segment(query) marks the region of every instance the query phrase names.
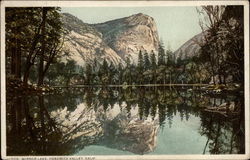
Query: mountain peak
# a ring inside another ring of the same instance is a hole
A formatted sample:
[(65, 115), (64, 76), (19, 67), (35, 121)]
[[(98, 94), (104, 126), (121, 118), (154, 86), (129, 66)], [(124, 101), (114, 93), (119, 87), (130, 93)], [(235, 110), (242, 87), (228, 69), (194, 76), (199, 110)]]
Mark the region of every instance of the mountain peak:
[(142, 13), (137, 13), (139, 14), (135, 14), (127, 18), (126, 20), (129, 24), (134, 25), (148, 25), (155, 24), (154, 19), (151, 17), (147, 15)]
[(102, 33), (104, 37), (104, 41), (112, 48), (117, 52), (119, 56), (123, 58), (130, 57), (133, 62), (137, 62), (137, 57), (140, 50), (146, 51), (151, 54), (152, 49), (156, 54), (158, 51), (158, 47), (159, 41), (156, 23), (153, 18), (145, 14), (141, 13), (138, 13), (133, 15), (126, 17), (110, 21), (99, 24), (95, 24), (94, 27)]
[(131, 16), (138, 16), (149, 17), (151, 17), (147, 15), (142, 13), (138, 13)]
[(69, 38), (71, 41), (67, 43), (66, 49), (68, 49), (71, 54), (73, 58), (76, 57), (75, 59), (83, 59), (81, 62), (83, 61), (88, 63), (93, 60), (93, 56), (94, 57), (101, 61), (104, 57), (108, 61), (116, 64), (123, 63), (126, 58), (129, 57), (133, 63), (137, 63), (138, 54), (140, 50), (144, 51), (157, 53), (158, 49), (159, 40), (158, 35), (156, 24), (153, 18), (149, 16), (142, 13), (138, 13), (130, 16), (101, 23), (95, 24), (90, 24), (84, 23), (75, 17), (66, 14), (64, 18), (65, 26), (70, 32)]

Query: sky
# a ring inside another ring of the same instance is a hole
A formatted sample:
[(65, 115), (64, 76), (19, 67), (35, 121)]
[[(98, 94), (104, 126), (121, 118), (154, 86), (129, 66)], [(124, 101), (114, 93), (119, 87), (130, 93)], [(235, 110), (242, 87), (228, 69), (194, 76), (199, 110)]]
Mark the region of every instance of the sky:
[(190, 6), (184, 7), (165, 6), (163, 7), (78, 7), (61, 8), (63, 13), (69, 13), (77, 17), (83, 21), (83, 22), (92, 24), (95, 23), (100, 23), (111, 20), (115, 19), (129, 16), (134, 14), (141, 13), (145, 14), (154, 18), (157, 26), (159, 36), (162, 40), (164, 44), (165, 48), (171, 49), (173, 51), (177, 50), (180, 46), (197, 34), (201, 33), (201, 29), (199, 25), (199, 17), (195, 7)]

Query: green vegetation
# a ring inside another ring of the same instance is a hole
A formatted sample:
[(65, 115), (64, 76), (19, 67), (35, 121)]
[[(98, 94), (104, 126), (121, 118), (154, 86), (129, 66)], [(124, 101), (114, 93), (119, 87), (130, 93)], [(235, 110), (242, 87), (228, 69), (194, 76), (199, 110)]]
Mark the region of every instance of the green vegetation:
[[(169, 132), (172, 128), (176, 128), (181, 120), (184, 124), (182, 125), (189, 125), (196, 119), (200, 125), (194, 135), (200, 137), (207, 137), (207, 145), (202, 141), (197, 143), (201, 143), (205, 146), (200, 151), (213, 154), (234, 154), (244, 153), (244, 111), (240, 112), (241, 116), (229, 117), (224, 117), (217, 113), (211, 113), (202, 111), (203, 106), (217, 106), (222, 104), (226, 101), (234, 102), (238, 108), (244, 108), (243, 100), (231, 95), (224, 95), (213, 97), (205, 95), (201, 92), (190, 92), (186, 90), (169, 90), (161, 86), (155, 90), (145, 87), (132, 89), (110, 88), (85, 88), (77, 89), (70, 93), (72, 90), (65, 89), (64, 94), (56, 95), (35, 96), (11, 97), (7, 104), (7, 126), (9, 129), (7, 131), (7, 155), (65, 155), (77, 153), (78, 151), (91, 144), (101, 145), (103, 140), (107, 141), (108, 147), (112, 147), (112, 143), (119, 149), (126, 144), (130, 142), (126, 139), (121, 138), (120, 132), (125, 126), (118, 122), (124, 122), (131, 120), (142, 122), (147, 119), (155, 122), (155, 125), (159, 125), (158, 140), (157, 144), (161, 140), (159, 135), (165, 130), (165, 136), (169, 136)], [(133, 143), (138, 143), (135, 139), (141, 137), (139, 133), (130, 137)], [(60, 118), (66, 115), (64, 120), (72, 123), (58, 123)], [(114, 118), (108, 118), (113, 111), (119, 114)], [(101, 128), (95, 128), (96, 121), (102, 122)], [(98, 118), (90, 119), (85, 119), (88, 121), (81, 121), (86, 117), (94, 117), (98, 115)], [(64, 128), (74, 128), (67, 133)], [(79, 117), (69, 115), (79, 113)], [(144, 125), (136, 125), (142, 130)], [(122, 144), (117, 142), (123, 139)], [(99, 131), (106, 133), (100, 135)], [(185, 132), (181, 133), (176, 134), (185, 135)], [(138, 111), (135, 116), (134, 111)], [(177, 145), (181, 142), (176, 141)], [(73, 125), (79, 122), (79, 125)], [(138, 131), (136, 128), (132, 131)], [(56, 117), (54, 113), (58, 113)], [(149, 127), (155, 127), (154, 125)], [(78, 111), (83, 108), (80, 112)]]
[[(204, 6), (200, 12), (202, 14), (206, 16), (208, 21), (203, 24), (201, 22), (201, 27), (206, 30), (206, 34), (204, 38), (205, 43), (201, 44), (201, 53), (199, 59), (199, 61), (207, 66), (206, 69), (211, 73), (212, 79), (214, 84), (225, 84), (229, 81), (239, 83), (243, 85), (244, 81), (244, 35), (243, 12), (243, 6)], [(204, 28), (206, 24), (207, 28)], [(230, 78), (231, 76), (230, 80), (226, 80)]]
[(60, 56), (65, 32), (62, 27), (61, 16), (59, 12), (61, 8), (49, 7), (23, 7), (17, 8), (6, 8), (6, 61), (7, 83), (9, 79), (15, 79), (19, 81), (21, 80), (24, 86), (28, 87), (28, 82), (32, 81), (39, 86), (43, 85), (45, 76), (49, 69), (51, 64), (55, 63), (57, 58)]
[[(173, 54), (172, 51), (168, 50), (166, 52), (162, 44), (158, 47), (161, 48), (161, 53), (158, 54), (158, 58), (154, 53), (149, 54), (146, 52), (139, 51), (138, 56), (138, 64), (133, 64), (129, 58), (126, 58), (125, 65), (120, 64), (118, 67), (111, 63), (110, 64), (104, 59), (102, 63), (96, 61), (92, 65), (88, 64), (84, 67), (78, 66), (70, 62), (65, 65), (64, 63), (58, 63), (53, 65), (52, 68), (53, 68), (49, 74), (54, 76), (54, 81), (50, 81), (49, 85), (66, 85), (70, 84), (72, 85), (76, 84), (89, 85), (129, 85), (162, 84), (184, 84), (203, 83), (207, 84), (210, 79), (207, 72), (202, 70), (202, 66), (197, 64), (193, 62), (193, 59), (179, 60), (176, 61), (171, 55)], [(64, 83), (67, 76), (67, 72), (65, 72), (67, 64), (71, 68), (73, 73), (71, 77), (71, 83)], [(57, 81), (60, 77), (65, 77), (60, 80), (62, 81)], [(82, 80), (77, 80), (80, 76)]]
[[(69, 60), (66, 62), (59, 61), (62, 54), (61, 49), (64, 42), (64, 38), (67, 33), (64, 28), (68, 31), (74, 30), (74, 26), (82, 28), (77, 32), (95, 32), (95, 29), (82, 22), (70, 23), (77, 19), (72, 16), (60, 14), (60, 8), (49, 8), (45, 7), (29, 8), (6, 8), (6, 61), (7, 79), (17, 79), (18, 83), (21, 81), (25, 87), (29, 84), (37, 84), (38, 86), (49, 85), (53, 86), (58, 85), (66, 86), (79, 84), (86, 85), (135, 85), (158, 84), (206, 84), (210, 83), (222, 85), (226, 85), (229, 83), (237, 83), (243, 86), (244, 74), (244, 50), (243, 21), (242, 17), (243, 13), (242, 7), (226, 6), (227, 7), (211, 6), (203, 6), (200, 13), (206, 17), (201, 26), (204, 30), (204, 42), (200, 42), (200, 54), (197, 56), (188, 56), (184, 59), (175, 56), (171, 50), (165, 50), (163, 43), (160, 42), (157, 53), (139, 50), (137, 63), (132, 63), (132, 59), (128, 57), (125, 58), (125, 64), (114, 65), (113, 63), (105, 59), (102, 62), (95, 59), (90, 63), (83, 66), (77, 65), (75, 61)], [(63, 26), (63, 21), (67, 22), (67, 26)], [(70, 29), (69, 23), (72, 25)], [(210, 21), (206, 22), (207, 18)]]
[[(65, 37), (69, 31), (98, 34), (93, 25), (88, 25), (70, 15), (66, 16), (60, 13), (60, 8), (50, 7), (34, 7), (6, 8), (6, 61), (7, 89), (6, 105), (7, 131), (7, 155), (71, 155), (91, 144), (101, 144), (105, 139), (109, 144), (116, 143), (119, 149), (124, 150), (123, 142), (127, 142), (126, 136), (117, 129), (121, 123), (133, 121), (140, 125), (148, 120), (154, 122), (152, 127), (163, 129), (166, 124), (170, 127), (175, 125), (175, 120), (179, 117), (181, 121), (189, 121), (194, 125), (200, 125), (198, 133), (203, 137), (208, 137), (202, 153), (221, 154), (228, 154), (245, 153), (244, 124), (244, 98), (243, 94), (244, 80), (244, 60), (243, 7), (228, 6), (224, 7), (214, 6), (204, 6), (199, 12), (209, 20), (200, 26), (204, 29), (204, 41), (200, 43), (200, 53), (196, 56), (187, 55), (185, 59), (177, 58), (171, 50), (165, 48), (161, 41), (156, 52), (139, 50), (136, 64), (131, 57), (125, 57), (124, 62), (117, 65), (106, 59), (99, 60), (93, 59), (88, 63), (81, 65), (75, 61), (62, 54), (62, 48)], [(143, 126), (137, 125), (133, 130), (134, 135), (129, 132), (133, 136), (129, 145), (142, 142), (140, 138)], [(154, 136), (149, 138), (141, 137), (147, 142), (154, 143), (155, 136), (160, 133), (156, 129), (154, 134), (146, 132), (149, 136)], [(126, 138), (119, 142), (118, 136)], [(112, 119), (112, 108), (116, 114)], [(44, 94), (54, 90), (53, 94)], [(36, 95), (29, 95), (32, 93), (43, 93)], [(219, 94), (222, 90), (227, 94)], [(64, 20), (67, 25), (63, 25)]]

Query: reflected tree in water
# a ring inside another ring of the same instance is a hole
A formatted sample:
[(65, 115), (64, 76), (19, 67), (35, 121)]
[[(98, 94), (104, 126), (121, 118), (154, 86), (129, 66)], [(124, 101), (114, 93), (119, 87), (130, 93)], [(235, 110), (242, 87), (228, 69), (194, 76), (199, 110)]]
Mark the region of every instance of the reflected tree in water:
[[(75, 90), (73, 94), (69, 94), (68, 90), (64, 90), (65, 94), (40, 96), (14, 97), (13, 101), (8, 101), (7, 121), (7, 151), (8, 155), (66, 155), (73, 154), (91, 144), (97, 144), (106, 146), (112, 148), (129, 151), (138, 154), (144, 154), (152, 151), (156, 146), (156, 141), (159, 127), (170, 127), (175, 123), (172, 118), (179, 114), (181, 121), (188, 121), (190, 116), (200, 117), (201, 121), (200, 134), (207, 137), (207, 142), (204, 146), (204, 154), (210, 153), (213, 154), (244, 153), (244, 108), (241, 109), (241, 115), (233, 117), (224, 117), (223, 115), (204, 112), (202, 108), (209, 106), (219, 105), (228, 100), (228, 97), (214, 98), (199, 92), (171, 88), (170, 90), (163, 87), (147, 88), (144, 87), (123, 89), (119, 88), (107, 88), (90, 88)], [(232, 96), (229, 101), (235, 101), (235, 104), (239, 104), (244, 101), (238, 97)], [(245, 107), (242, 103), (240, 107)]]

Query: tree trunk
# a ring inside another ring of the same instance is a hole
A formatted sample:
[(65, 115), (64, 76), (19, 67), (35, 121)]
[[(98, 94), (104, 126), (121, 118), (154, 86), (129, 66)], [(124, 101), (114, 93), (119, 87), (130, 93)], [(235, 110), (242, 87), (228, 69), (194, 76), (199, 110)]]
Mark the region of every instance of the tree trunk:
[(39, 101), (40, 115), (41, 130), (42, 137), (41, 138), (42, 146), (41, 144), (41, 149), (44, 153), (45, 149), (45, 145), (44, 147), (45, 139), (45, 135), (46, 137), (45, 130), (45, 124), (44, 113), (44, 109), (43, 111), (44, 107), (44, 98), (43, 96), (39, 96)]
[(45, 28), (47, 13), (47, 8), (43, 7), (42, 16), (43, 21), (42, 26), (42, 50), (41, 52), (39, 65), (38, 72), (38, 86), (42, 85), (43, 84), (44, 74), (43, 75), (44, 67), (44, 63), (45, 47)]
[(21, 80), (21, 51), (20, 44), (21, 43), (17, 42), (17, 46), (16, 61), (16, 77)]
[(31, 42), (31, 45), (32, 43), (30, 50), (29, 48), (29, 52), (26, 58), (26, 64), (23, 80), (24, 85), (27, 86), (28, 82), (29, 74), (31, 66), (34, 64), (34, 61), (37, 55), (38, 51), (36, 52), (35, 52), (37, 44), (38, 44), (39, 40), (40, 32), (43, 21), (39, 26)]
[[(15, 76), (15, 78), (21, 79), (21, 52), (20, 43), (18, 39), (16, 38), (14, 38), (13, 41), (15, 42), (15, 46), (12, 48), (11, 63), (11, 74)], [(15, 27), (14, 33), (15, 35), (19, 34), (19, 27)]]
[(222, 84), (222, 80), (220, 72), (218, 75), (219, 80), (219, 84)]
[(23, 82), (26, 87), (28, 83), (29, 74), (30, 74), (31, 63), (29, 62), (26, 63), (26, 68), (24, 73)]
[(14, 75), (15, 75), (16, 63), (15, 64), (16, 60), (15, 61), (16, 57), (16, 47), (14, 47), (12, 48), (11, 61), (11, 74)]

